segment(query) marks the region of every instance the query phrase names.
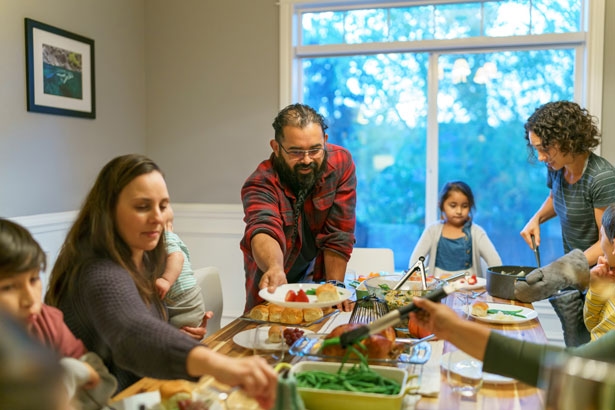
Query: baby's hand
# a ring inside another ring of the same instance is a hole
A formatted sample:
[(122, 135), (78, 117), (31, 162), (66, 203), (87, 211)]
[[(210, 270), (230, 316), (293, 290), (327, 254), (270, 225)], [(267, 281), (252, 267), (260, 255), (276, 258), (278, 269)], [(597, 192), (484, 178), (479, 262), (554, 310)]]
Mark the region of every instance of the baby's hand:
[(603, 281), (615, 282), (615, 268), (611, 268), (606, 258), (600, 256), (597, 263), (590, 271), (590, 278), (592, 282), (598, 281), (605, 282)]
[(165, 279), (161, 277), (161, 278), (156, 279), (155, 284), (156, 288), (157, 288), (160, 299), (164, 299), (164, 298), (168, 292), (171, 286), (171, 284)]

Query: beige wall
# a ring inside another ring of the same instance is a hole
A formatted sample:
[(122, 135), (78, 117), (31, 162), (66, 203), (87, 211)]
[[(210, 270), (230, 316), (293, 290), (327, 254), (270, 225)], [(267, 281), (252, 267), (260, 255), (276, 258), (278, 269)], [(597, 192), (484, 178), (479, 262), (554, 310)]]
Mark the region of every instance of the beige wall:
[[(278, 108), (278, 9), (275, 0), (41, 0), (0, 0), (0, 107), (0, 216), (16, 216), (76, 210), (100, 167), (114, 156), (129, 152), (146, 152), (165, 169), (173, 201), (191, 203), (239, 203), (239, 190), (244, 179), (269, 152), (267, 143), (271, 136), (271, 122)], [(26, 112), (25, 96), (24, 17), (29, 17), (94, 39), (96, 55), (97, 120), (89, 120)], [(615, 164), (615, 114), (615, 2), (607, 0), (603, 113), (602, 129), (605, 137), (601, 153)]]
[(240, 187), (245, 179), (270, 152), (268, 141), (274, 136), (271, 124), (278, 109), (278, 8), (275, 0), (233, 0), (219, 1), (185, 0), (170, 2), (166, 0), (147, 0), (147, 38), (148, 116), (148, 153), (165, 171), (171, 195), (175, 202), (210, 203), (240, 203)]
[[(111, 158), (121, 153), (132, 152), (145, 152), (146, 144), (145, 29), (144, 0), (0, 0), (0, 139), (0, 215), (10, 217), (64, 211), (77, 209), (97, 172)], [(24, 17), (33, 19), (95, 40), (96, 88), (97, 116), (95, 120), (26, 112)]]

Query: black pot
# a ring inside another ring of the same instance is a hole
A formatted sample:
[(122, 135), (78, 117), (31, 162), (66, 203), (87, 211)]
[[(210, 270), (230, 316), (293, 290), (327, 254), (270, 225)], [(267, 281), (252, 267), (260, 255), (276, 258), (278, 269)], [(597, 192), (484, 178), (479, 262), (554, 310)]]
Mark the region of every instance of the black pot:
[[(497, 266), (489, 267), (486, 272), (486, 288), (489, 295), (504, 299), (515, 300), (514, 293), (514, 283), (521, 277), (523, 277), (531, 272), (536, 267), (520, 266), (514, 266)], [(524, 271), (524, 275), (520, 275), (518, 274)]]

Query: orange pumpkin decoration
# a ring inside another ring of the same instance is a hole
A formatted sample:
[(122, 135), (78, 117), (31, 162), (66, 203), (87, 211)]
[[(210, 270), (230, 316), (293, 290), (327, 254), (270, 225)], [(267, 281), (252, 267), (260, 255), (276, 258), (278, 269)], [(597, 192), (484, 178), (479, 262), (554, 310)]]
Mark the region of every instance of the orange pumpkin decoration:
[(423, 327), (416, 321), (409, 320), (408, 325), (408, 330), (411, 337), (416, 338), (422, 338), (430, 335), (432, 333), (427, 330), (427, 329)]

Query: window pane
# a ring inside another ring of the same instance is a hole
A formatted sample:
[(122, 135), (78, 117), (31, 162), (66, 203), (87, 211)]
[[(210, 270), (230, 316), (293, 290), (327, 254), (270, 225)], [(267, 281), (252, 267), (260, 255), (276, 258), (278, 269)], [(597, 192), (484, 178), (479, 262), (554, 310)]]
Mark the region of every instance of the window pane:
[(532, 0), (532, 34), (556, 33), (575, 32), (581, 31), (581, 9), (582, 1), (576, 0)]
[[(563, 99), (573, 100), (574, 94), (574, 50), (556, 50), (524, 51), (441, 56), (438, 60), (444, 74), (439, 84), (438, 103), (439, 145), (439, 187), (452, 180), (463, 180), (473, 188), (476, 204), (475, 221), (485, 229), (506, 263), (533, 265), (533, 255), (518, 233), (550, 193), (546, 185), (546, 167), (542, 164), (528, 163), (528, 153), (524, 137), (524, 123), (537, 107), (545, 102)], [(545, 260), (552, 260), (563, 253), (561, 235), (558, 222), (555, 229), (541, 230), (541, 252)], [(454, 76), (454, 67), (461, 58), (467, 63), (468, 74), (463, 81)]]
[(416, 6), (418, 7), (400, 8), (394, 8), (390, 10), (390, 20), (391, 24), (390, 33), (390, 37), (391, 41), (415, 41), (433, 39), (434, 27), (433, 21), (434, 7), (430, 6)]
[(387, 247), (395, 249), (396, 267), (407, 267), (413, 240), (422, 232), (424, 225), (427, 100), (426, 96), (427, 54), (381, 54), (379, 55), (310, 59), (303, 62), (304, 92), (303, 101), (317, 109), (325, 116), (329, 125), (329, 142), (347, 147), (353, 155), (357, 172), (357, 247)]
[(436, 6), (435, 15), (435, 38), (440, 39), (448, 39), (474, 37), (481, 35), (481, 3), (464, 4), (440, 5)]
[(337, 44), (344, 43), (344, 12), (322, 12), (320, 13), (306, 13), (302, 15), (301, 45), (317, 45)]
[(485, 3), (484, 8), (485, 17), (484, 21), (485, 27), (485, 35), (491, 37), (497, 37), (521, 35), (526, 35), (530, 34), (530, 4), (529, 0), (510, 0), (512, 1), (490, 2)]

